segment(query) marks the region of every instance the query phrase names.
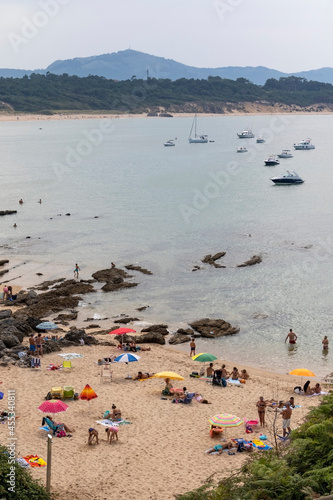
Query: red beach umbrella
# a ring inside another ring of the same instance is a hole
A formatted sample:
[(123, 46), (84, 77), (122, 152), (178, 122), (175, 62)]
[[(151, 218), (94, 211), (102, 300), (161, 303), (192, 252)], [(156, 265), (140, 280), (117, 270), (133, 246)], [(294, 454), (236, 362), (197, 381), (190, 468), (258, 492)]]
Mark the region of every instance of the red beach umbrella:
[(115, 330), (109, 332), (109, 334), (116, 335), (123, 335), (127, 333), (136, 333), (136, 331), (132, 329), (128, 328), (119, 328)]
[(79, 396), (80, 399), (83, 400), (87, 400), (88, 402), (93, 399), (97, 398), (97, 395), (93, 389), (87, 384), (82, 391)]
[(53, 414), (62, 412), (66, 411), (69, 407), (67, 404), (60, 400), (46, 400), (37, 408), (44, 413), (51, 413)]

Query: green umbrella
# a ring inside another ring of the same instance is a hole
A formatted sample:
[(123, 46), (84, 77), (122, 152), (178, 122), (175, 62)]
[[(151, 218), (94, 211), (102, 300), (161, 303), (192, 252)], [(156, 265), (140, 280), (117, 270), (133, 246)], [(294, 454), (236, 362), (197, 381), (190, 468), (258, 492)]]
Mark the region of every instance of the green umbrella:
[(200, 353), (196, 355), (191, 358), (195, 361), (204, 362), (211, 362), (217, 359), (218, 359), (215, 355), (208, 353)]

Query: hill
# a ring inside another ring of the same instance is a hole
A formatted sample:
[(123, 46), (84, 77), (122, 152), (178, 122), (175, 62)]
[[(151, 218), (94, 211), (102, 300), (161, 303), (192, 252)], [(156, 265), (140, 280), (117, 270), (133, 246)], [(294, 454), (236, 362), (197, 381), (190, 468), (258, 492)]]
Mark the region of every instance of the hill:
[(31, 70), (20, 70), (0, 69), (0, 77), (23, 77), (26, 73), (29, 77), (31, 73), (45, 74), (49, 72), (58, 75), (66, 74), (73, 76), (86, 77), (90, 75), (99, 76), (116, 80), (127, 80), (134, 76), (138, 79), (146, 79), (147, 75), (152, 78), (176, 80), (181, 78), (192, 79), (206, 79), (210, 76), (218, 76), (222, 78), (234, 80), (238, 78), (244, 78), (258, 85), (263, 85), (270, 78), (278, 79), (282, 77), (294, 76), (325, 83), (333, 83), (333, 68), (325, 68), (289, 74), (261, 66), (255, 67), (242, 67), (234, 66), (215, 68), (200, 68), (189, 66), (175, 61), (129, 49), (122, 51), (95, 56), (55, 61), (45, 69)]

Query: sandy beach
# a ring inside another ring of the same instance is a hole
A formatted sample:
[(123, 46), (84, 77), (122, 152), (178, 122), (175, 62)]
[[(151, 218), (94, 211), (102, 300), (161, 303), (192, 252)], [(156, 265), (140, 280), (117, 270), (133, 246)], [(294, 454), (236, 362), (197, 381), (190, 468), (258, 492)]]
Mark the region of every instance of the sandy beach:
[[(317, 104), (306, 107), (302, 107), (295, 105), (286, 105), (277, 103), (273, 104), (259, 101), (261, 102), (225, 103), (224, 114), (200, 113), (201, 116), (209, 116), (207, 117), (234, 115), (254, 116), (256, 115), (293, 114), (304, 115), (308, 114), (312, 115), (316, 114), (320, 115), (331, 114), (333, 111), (333, 107), (326, 104)], [(93, 119), (104, 119), (108, 118), (112, 119), (145, 118), (153, 119), (157, 117), (148, 117), (146, 113), (112, 113), (108, 111), (102, 112), (96, 111), (92, 111), (88, 113), (74, 112), (55, 112), (51, 115), (34, 113), (8, 113), (6, 112), (0, 113), (0, 122), (15, 121), (41, 121), (64, 120)], [(188, 117), (193, 115), (193, 113), (187, 113), (168, 111), (174, 117)], [(160, 112), (167, 111), (161, 108)]]
[[(74, 352), (83, 356), (72, 360), (73, 368), (71, 372), (47, 370), (48, 365), (62, 363), (62, 358), (56, 353), (45, 355), (41, 361), (41, 369), (10, 367), (0, 369), (1, 391), (5, 393), (1, 408), (6, 408), (7, 390), (14, 390), (16, 399), (16, 416), (17, 456), (37, 455), (46, 460), (46, 432), (40, 429), (43, 415), (38, 408), (52, 387), (71, 385), (80, 393), (87, 383), (94, 389), (98, 397), (90, 402), (67, 400), (68, 410), (55, 416), (55, 420), (75, 429), (71, 437), (54, 438), (52, 453), (52, 489), (64, 499), (91, 499), (100, 500), (110, 498), (111, 491), (120, 500), (133, 498), (133, 490), (138, 500), (171, 500), (174, 496), (198, 487), (213, 473), (215, 480), (234, 472), (246, 459), (246, 453), (207, 455), (204, 451), (220, 442), (220, 438), (210, 439), (208, 418), (220, 413), (231, 413), (241, 418), (257, 418), (256, 403), (261, 395), (266, 399), (288, 400), (293, 393), (293, 387), (300, 384), (300, 378), (248, 368), (250, 380), (239, 386), (229, 385), (225, 388), (213, 386), (207, 381), (189, 377), (190, 372), (200, 370), (201, 364), (192, 360), (189, 355), (169, 348), (152, 344), (151, 351), (138, 353), (142, 358), (134, 364), (112, 363), (113, 375), (112, 382), (101, 380), (98, 359), (120, 353), (114, 346), (81, 346), (61, 351)], [(173, 382), (174, 388), (186, 386), (189, 391), (199, 393), (213, 403), (208, 405), (192, 401), (190, 405), (172, 404), (170, 398), (161, 400), (161, 391), (164, 387), (164, 379), (151, 379), (144, 381), (128, 380), (127, 375), (135, 376), (139, 370), (152, 373), (167, 370), (177, 372), (186, 379), (181, 382)], [(122, 414), (131, 424), (119, 425), (119, 442), (106, 443), (105, 427), (95, 422), (102, 418), (105, 410), (111, 410), (112, 403), (122, 410)], [(304, 419), (310, 407), (318, 404), (321, 397), (296, 396), (295, 403), (302, 406), (293, 411), (291, 427), (295, 429)], [(275, 414), (274, 409), (267, 409), (264, 432), (268, 438), (267, 444), (273, 444), (273, 422)], [(244, 425), (226, 430), (226, 438), (248, 438)], [(100, 444), (91, 446), (87, 445), (89, 426), (99, 431)], [(46, 467), (31, 469), (32, 475), (45, 483)], [(0, 425), (0, 442), (5, 443), (8, 436), (8, 425)], [(278, 433), (282, 433), (281, 416), (277, 415)], [(114, 339), (96, 334), (104, 342)], [(219, 368), (223, 361), (216, 360), (213, 367)], [(232, 369), (233, 363), (229, 361), (226, 365), (228, 370)]]

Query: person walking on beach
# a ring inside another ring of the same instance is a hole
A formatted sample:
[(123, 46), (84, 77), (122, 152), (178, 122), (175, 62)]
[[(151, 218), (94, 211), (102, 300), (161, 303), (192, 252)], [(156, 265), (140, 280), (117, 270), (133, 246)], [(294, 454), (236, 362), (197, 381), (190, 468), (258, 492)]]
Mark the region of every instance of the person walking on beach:
[(260, 424), (263, 428), (265, 425), (265, 419), (266, 403), (264, 400), (263, 396), (261, 396), (259, 400), (256, 404), (258, 411), (258, 413)]
[(195, 340), (194, 338), (191, 338), (190, 347), (190, 357), (195, 356), (196, 345)]
[(293, 329), (290, 329), (289, 332), (286, 337), (285, 342), (285, 344), (288, 338), (289, 338), (289, 344), (296, 344), (297, 339), (297, 335), (291, 330)]
[(74, 276), (75, 278), (79, 278), (79, 273), (80, 269), (77, 263), (76, 262), (74, 272)]
[(325, 335), (323, 340), (322, 341), (323, 350), (328, 350), (329, 344), (329, 342), (327, 336)]
[(290, 402), (286, 402), (285, 404), (286, 408), (282, 410), (282, 419), (283, 433), (283, 437), (285, 437), (291, 433), (290, 421), (291, 419), (292, 414), (292, 410), (290, 406)]

